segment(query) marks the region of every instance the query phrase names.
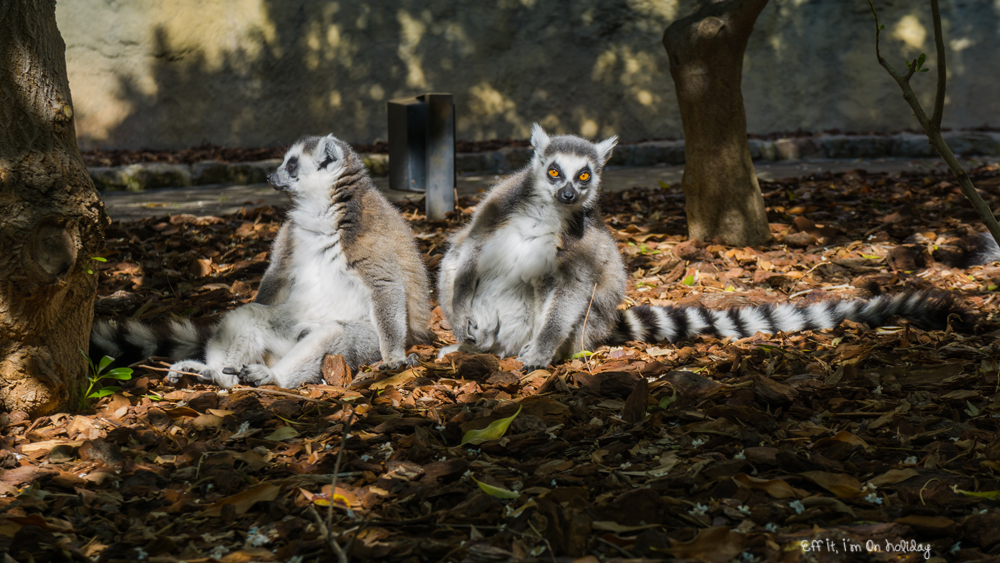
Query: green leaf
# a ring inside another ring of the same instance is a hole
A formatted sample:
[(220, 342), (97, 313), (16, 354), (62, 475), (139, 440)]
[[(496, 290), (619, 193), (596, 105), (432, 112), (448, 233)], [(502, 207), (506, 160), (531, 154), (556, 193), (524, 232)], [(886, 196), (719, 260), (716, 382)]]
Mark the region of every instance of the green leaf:
[(522, 407), (520, 405), (518, 409), (512, 416), (494, 421), (485, 428), (466, 432), (461, 441), (460, 445), (470, 444), (477, 445), (493, 440), (499, 439), (504, 435), (512, 421), (520, 412)]
[(988, 291), (996, 291), (998, 287), (998, 286), (993, 284), (989, 284), (986, 286)]
[(130, 380), (132, 376), (133, 370), (130, 368), (124, 367), (121, 367), (110, 370), (107, 374), (101, 377), (106, 377), (118, 380)]
[(878, 260), (882, 258), (881, 256), (868, 254), (862, 254), (862, 257), (869, 260)]
[(96, 257), (91, 257), (91, 260), (100, 261), (98, 262), (106, 263), (107, 261), (107, 259), (103, 257), (98, 256)]
[(514, 499), (520, 496), (520, 492), (513, 491), (481, 482), (477, 480), (473, 476), (473, 479), (485, 493), (491, 496), (502, 499)]
[(920, 54), (917, 59), (917, 66), (918, 68), (922, 66), (926, 60), (926, 56), (925, 53), (920, 53)]
[(971, 416), (977, 416), (980, 414), (980, 410), (968, 401), (967, 402), (968, 409), (964, 411)]
[(87, 395), (87, 399), (96, 399), (111, 395), (120, 390), (120, 386), (106, 386), (101, 389)]
[(108, 356), (104, 356), (100, 361), (97, 370), (98, 374), (104, 371), (115, 359)]
[(658, 183), (660, 187), (664, 189), (668, 189), (670, 188), (670, 184), (662, 180), (658, 180)]
[(588, 357), (593, 355), (593, 352), (586, 350), (582, 350), (570, 356), (570, 359), (580, 359)]
[(677, 399), (677, 395), (676, 388), (674, 388), (672, 396), (668, 397), (664, 397), (658, 402), (658, 407), (662, 409), (666, 409), (669, 405), (674, 403)]
[(693, 286), (695, 282), (695, 274), (691, 274), (687, 276), (681, 281), (681, 284), (689, 286)]

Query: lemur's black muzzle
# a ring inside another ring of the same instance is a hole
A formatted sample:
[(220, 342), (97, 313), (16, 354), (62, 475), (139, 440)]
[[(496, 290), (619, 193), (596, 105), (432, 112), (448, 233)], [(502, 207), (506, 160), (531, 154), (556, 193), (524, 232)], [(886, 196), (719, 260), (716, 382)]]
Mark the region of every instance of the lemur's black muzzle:
[(270, 173), (266, 178), (269, 185), (274, 189), (278, 191), (286, 191), (288, 188), (288, 186), (280, 183), (277, 176), (277, 173)]
[(561, 189), (557, 191), (556, 196), (557, 200), (561, 203), (569, 205), (575, 203), (579, 197), (579, 193), (571, 184), (567, 183)]

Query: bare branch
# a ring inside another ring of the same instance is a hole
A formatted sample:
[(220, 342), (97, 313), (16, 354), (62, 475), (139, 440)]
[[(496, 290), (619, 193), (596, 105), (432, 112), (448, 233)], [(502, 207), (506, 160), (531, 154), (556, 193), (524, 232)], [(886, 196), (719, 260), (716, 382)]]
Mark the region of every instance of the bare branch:
[(937, 65), (937, 87), (935, 97), (935, 102), (931, 120), (931, 124), (935, 131), (940, 131), (945, 97), (947, 73), (946, 68), (945, 46), (943, 36), (939, 4), (938, 0), (930, 0), (936, 49)]

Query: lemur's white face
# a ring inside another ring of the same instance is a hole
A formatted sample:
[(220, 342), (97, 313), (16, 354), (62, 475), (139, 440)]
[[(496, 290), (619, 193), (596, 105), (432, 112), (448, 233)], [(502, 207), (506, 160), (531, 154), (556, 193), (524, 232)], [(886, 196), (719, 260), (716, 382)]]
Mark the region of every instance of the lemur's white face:
[(585, 206), (592, 199), (597, 197), (599, 192), (600, 176), (594, 172), (597, 167), (593, 161), (587, 158), (572, 154), (559, 153), (547, 158), (541, 158), (535, 168), (536, 186), (544, 186), (553, 199), (557, 202), (569, 206)]
[(617, 142), (617, 137), (612, 137), (596, 144), (575, 136), (559, 136), (551, 139), (536, 123), (533, 127), (531, 142), (535, 150), (533, 161), (535, 180), (534, 185), (543, 190), (557, 203), (572, 208), (588, 208), (595, 205), (599, 196), (600, 174), (612, 151)]
[(328, 195), (330, 186), (343, 173), (345, 152), (341, 141), (331, 135), (323, 137), (307, 137), (297, 142), (286, 152), (283, 162), (276, 171), (268, 176), (268, 182), (274, 189), (287, 192), (294, 197), (316, 195), (322, 197)]

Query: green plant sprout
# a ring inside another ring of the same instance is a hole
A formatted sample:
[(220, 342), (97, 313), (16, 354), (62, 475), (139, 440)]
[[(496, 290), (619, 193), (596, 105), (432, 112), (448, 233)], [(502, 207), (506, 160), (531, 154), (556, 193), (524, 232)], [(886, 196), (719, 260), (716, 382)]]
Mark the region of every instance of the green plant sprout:
[[(89, 262), (84, 264), (84, 268), (87, 273), (92, 275), (96, 272), (90, 267)], [(91, 257), (90, 260), (101, 262), (107, 262), (107, 259), (103, 257), (98, 256), (96, 257)]]
[(131, 379), (133, 370), (127, 367), (120, 367), (104, 371), (115, 359), (105, 355), (96, 365), (87, 354), (80, 350), (81, 355), (86, 358), (90, 368), (90, 372), (87, 376), (87, 382), (81, 384), (80, 405), (81, 411), (89, 406), (89, 401), (110, 395), (121, 389), (119, 385), (102, 385), (95, 391), (95, 387), (101, 380), (112, 379), (126, 381)]

